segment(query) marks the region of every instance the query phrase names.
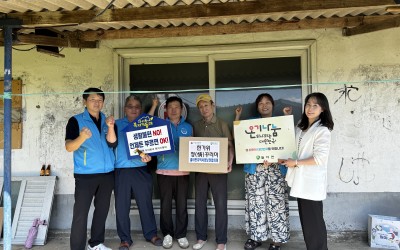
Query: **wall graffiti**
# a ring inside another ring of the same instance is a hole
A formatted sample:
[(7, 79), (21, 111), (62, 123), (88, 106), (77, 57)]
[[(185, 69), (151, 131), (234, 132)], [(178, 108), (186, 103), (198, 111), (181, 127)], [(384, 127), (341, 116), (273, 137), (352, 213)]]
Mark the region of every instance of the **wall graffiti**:
[(343, 74), (342, 76), (332, 75), (332, 80), (341, 84), (326, 89), (332, 102), (332, 113), (335, 123), (335, 128), (332, 133), (333, 140), (330, 161), (330, 168), (335, 174), (329, 176), (329, 191), (334, 192), (399, 192), (398, 180), (400, 169), (395, 167), (398, 161), (398, 157), (394, 152), (400, 145), (399, 137), (400, 133), (400, 116), (398, 115), (400, 90), (398, 83), (387, 81), (387, 79), (400, 79), (399, 72), (400, 66), (383, 65), (371, 66), (367, 65), (354, 69), (347, 75)]
[(362, 182), (372, 182), (375, 178), (375, 174), (369, 174), (368, 168), (370, 167), (370, 161), (365, 157), (364, 152), (356, 156), (358, 157), (353, 157), (348, 161), (342, 156), (339, 171), (339, 179), (344, 183), (351, 183), (357, 186)]
[(353, 90), (357, 91), (360, 89), (357, 87), (353, 87), (355, 86), (351, 85), (348, 87), (345, 83), (343, 88), (340, 88), (334, 90), (340, 93), (338, 94), (341, 94), (335, 101), (334, 103), (336, 104), (341, 98), (345, 98), (344, 99), (345, 104), (347, 101), (348, 100), (352, 102), (354, 102), (358, 100), (361, 96), (360, 94), (357, 98), (353, 98), (350, 96), (350, 92)]

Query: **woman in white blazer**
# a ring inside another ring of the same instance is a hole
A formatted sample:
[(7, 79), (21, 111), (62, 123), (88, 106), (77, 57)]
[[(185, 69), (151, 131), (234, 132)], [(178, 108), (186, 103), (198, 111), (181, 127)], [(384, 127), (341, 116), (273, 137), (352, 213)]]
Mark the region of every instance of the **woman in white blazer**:
[(331, 134), (334, 124), (330, 110), (328, 101), (325, 95), (321, 93), (312, 93), (307, 96), (305, 100), (304, 111), (301, 119), (296, 129), (297, 159), (289, 159), (282, 161), (288, 168), (288, 172), (286, 176), (286, 181), (291, 188), (290, 195), (297, 198), (301, 223), (305, 242), (308, 250), (327, 250), (327, 234), (325, 222), (323, 216), (323, 207), (322, 200), (326, 199), (327, 187), (327, 169), (331, 138)]

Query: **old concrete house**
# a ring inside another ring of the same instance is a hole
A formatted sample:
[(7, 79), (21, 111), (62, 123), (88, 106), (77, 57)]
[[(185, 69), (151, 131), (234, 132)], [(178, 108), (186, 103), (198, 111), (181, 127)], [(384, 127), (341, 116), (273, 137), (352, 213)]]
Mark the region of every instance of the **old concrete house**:
[[(400, 8), (398, 1), (386, 0), (321, 1), (317, 0), (287, 1), (268, 0), (248, 1), (214, 0), (69, 0), (47, 1), (9, 0), (0, 2), (0, 24), (5, 25), (8, 18), (20, 20), (21, 25), (13, 30), (12, 77), (21, 81), (21, 108), (13, 111), (17, 113), (13, 122), (21, 127), (19, 148), (12, 149), (12, 176), (38, 176), (42, 164), (52, 164), (51, 175), (57, 176), (55, 195), (50, 224), (50, 229), (69, 229), (71, 225), (74, 187), (72, 154), (64, 149), (65, 127), (69, 117), (83, 110), (81, 93), (90, 86), (99, 87), (106, 92), (104, 113), (121, 117), (124, 98), (131, 92), (143, 96), (146, 112), (155, 94), (163, 101), (169, 95), (179, 95), (185, 100), (189, 121), (197, 120), (199, 115), (194, 107), (196, 94), (208, 91), (216, 100), (218, 114), (231, 123), (236, 105), (249, 105), (249, 112), (258, 93), (270, 92), (281, 106), (275, 110), (278, 115), (281, 107), (288, 104), (294, 105), (295, 119), (300, 116), (303, 98), (312, 91), (323, 92), (329, 99), (335, 123), (329, 166), (329, 194), (324, 206), (328, 230), (366, 230), (368, 214), (400, 216), (399, 154), (400, 142), (400, 28)], [(237, 165), (229, 178), (229, 227), (239, 229), (243, 227), (244, 215), (244, 176), (241, 165)], [(300, 230), (295, 200), (291, 200), (292, 228)], [(107, 224), (108, 229), (115, 229), (115, 210), (112, 202)], [(132, 224), (134, 229), (140, 228), (134, 204), (132, 210)], [(189, 227), (193, 228), (193, 209), (191, 209)], [(154, 192), (154, 206), (158, 207), (157, 191)], [(188, 204), (193, 208), (193, 190)], [(40, 46), (50, 46), (53, 56), (49, 56), (49, 49)], [(1, 169), (5, 167), (1, 153)], [(0, 59), (0, 67), (4, 67), (4, 61)], [(39, 53), (42, 48), (48, 53)], [(1, 59), (5, 56), (1, 49)]]

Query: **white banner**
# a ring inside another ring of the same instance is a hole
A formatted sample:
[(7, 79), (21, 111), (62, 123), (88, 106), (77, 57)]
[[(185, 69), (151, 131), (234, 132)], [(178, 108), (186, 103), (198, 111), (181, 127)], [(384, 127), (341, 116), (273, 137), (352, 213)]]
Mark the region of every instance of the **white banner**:
[(295, 138), (293, 117), (293, 115), (284, 116), (254, 119), (238, 121), (234, 121), (235, 148), (236, 164), (253, 163), (262, 163), (265, 159), (269, 162), (276, 162), (280, 159), (295, 158), (296, 152)]
[(219, 141), (189, 141), (189, 152), (188, 154), (189, 158), (188, 162), (191, 163), (200, 163), (215, 164), (219, 164), (220, 162), (219, 158), (220, 156), (220, 145)]
[(145, 129), (132, 131), (126, 133), (127, 142), (129, 147), (129, 155), (134, 156), (138, 155), (135, 149), (139, 149), (143, 151), (147, 154), (151, 154), (171, 150), (170, 140), (168, 132), (168, 125), (157, 127), (153, 127)]

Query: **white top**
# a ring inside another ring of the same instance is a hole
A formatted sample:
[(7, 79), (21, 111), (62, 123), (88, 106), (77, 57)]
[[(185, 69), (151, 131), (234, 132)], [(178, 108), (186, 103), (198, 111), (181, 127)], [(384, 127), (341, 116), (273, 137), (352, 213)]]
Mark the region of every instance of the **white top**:
[(313, 157), (317, 165), (300, 165), (296, 168), (289, 168), (286, 177), (286, 181), (291, 188), (290, 195), (294, 197), (305, 199), (318, 201), (326, 199), (327, 187), (327, 169), (331, 138), (331, 134), (328, 128), (324, 126), (320, 126), (320, 121), (316, 121), (306, 132), (302, 132), (299, 128), (296, 128), (296, 145), (298, 145), (297, 156), (299, 160)]

